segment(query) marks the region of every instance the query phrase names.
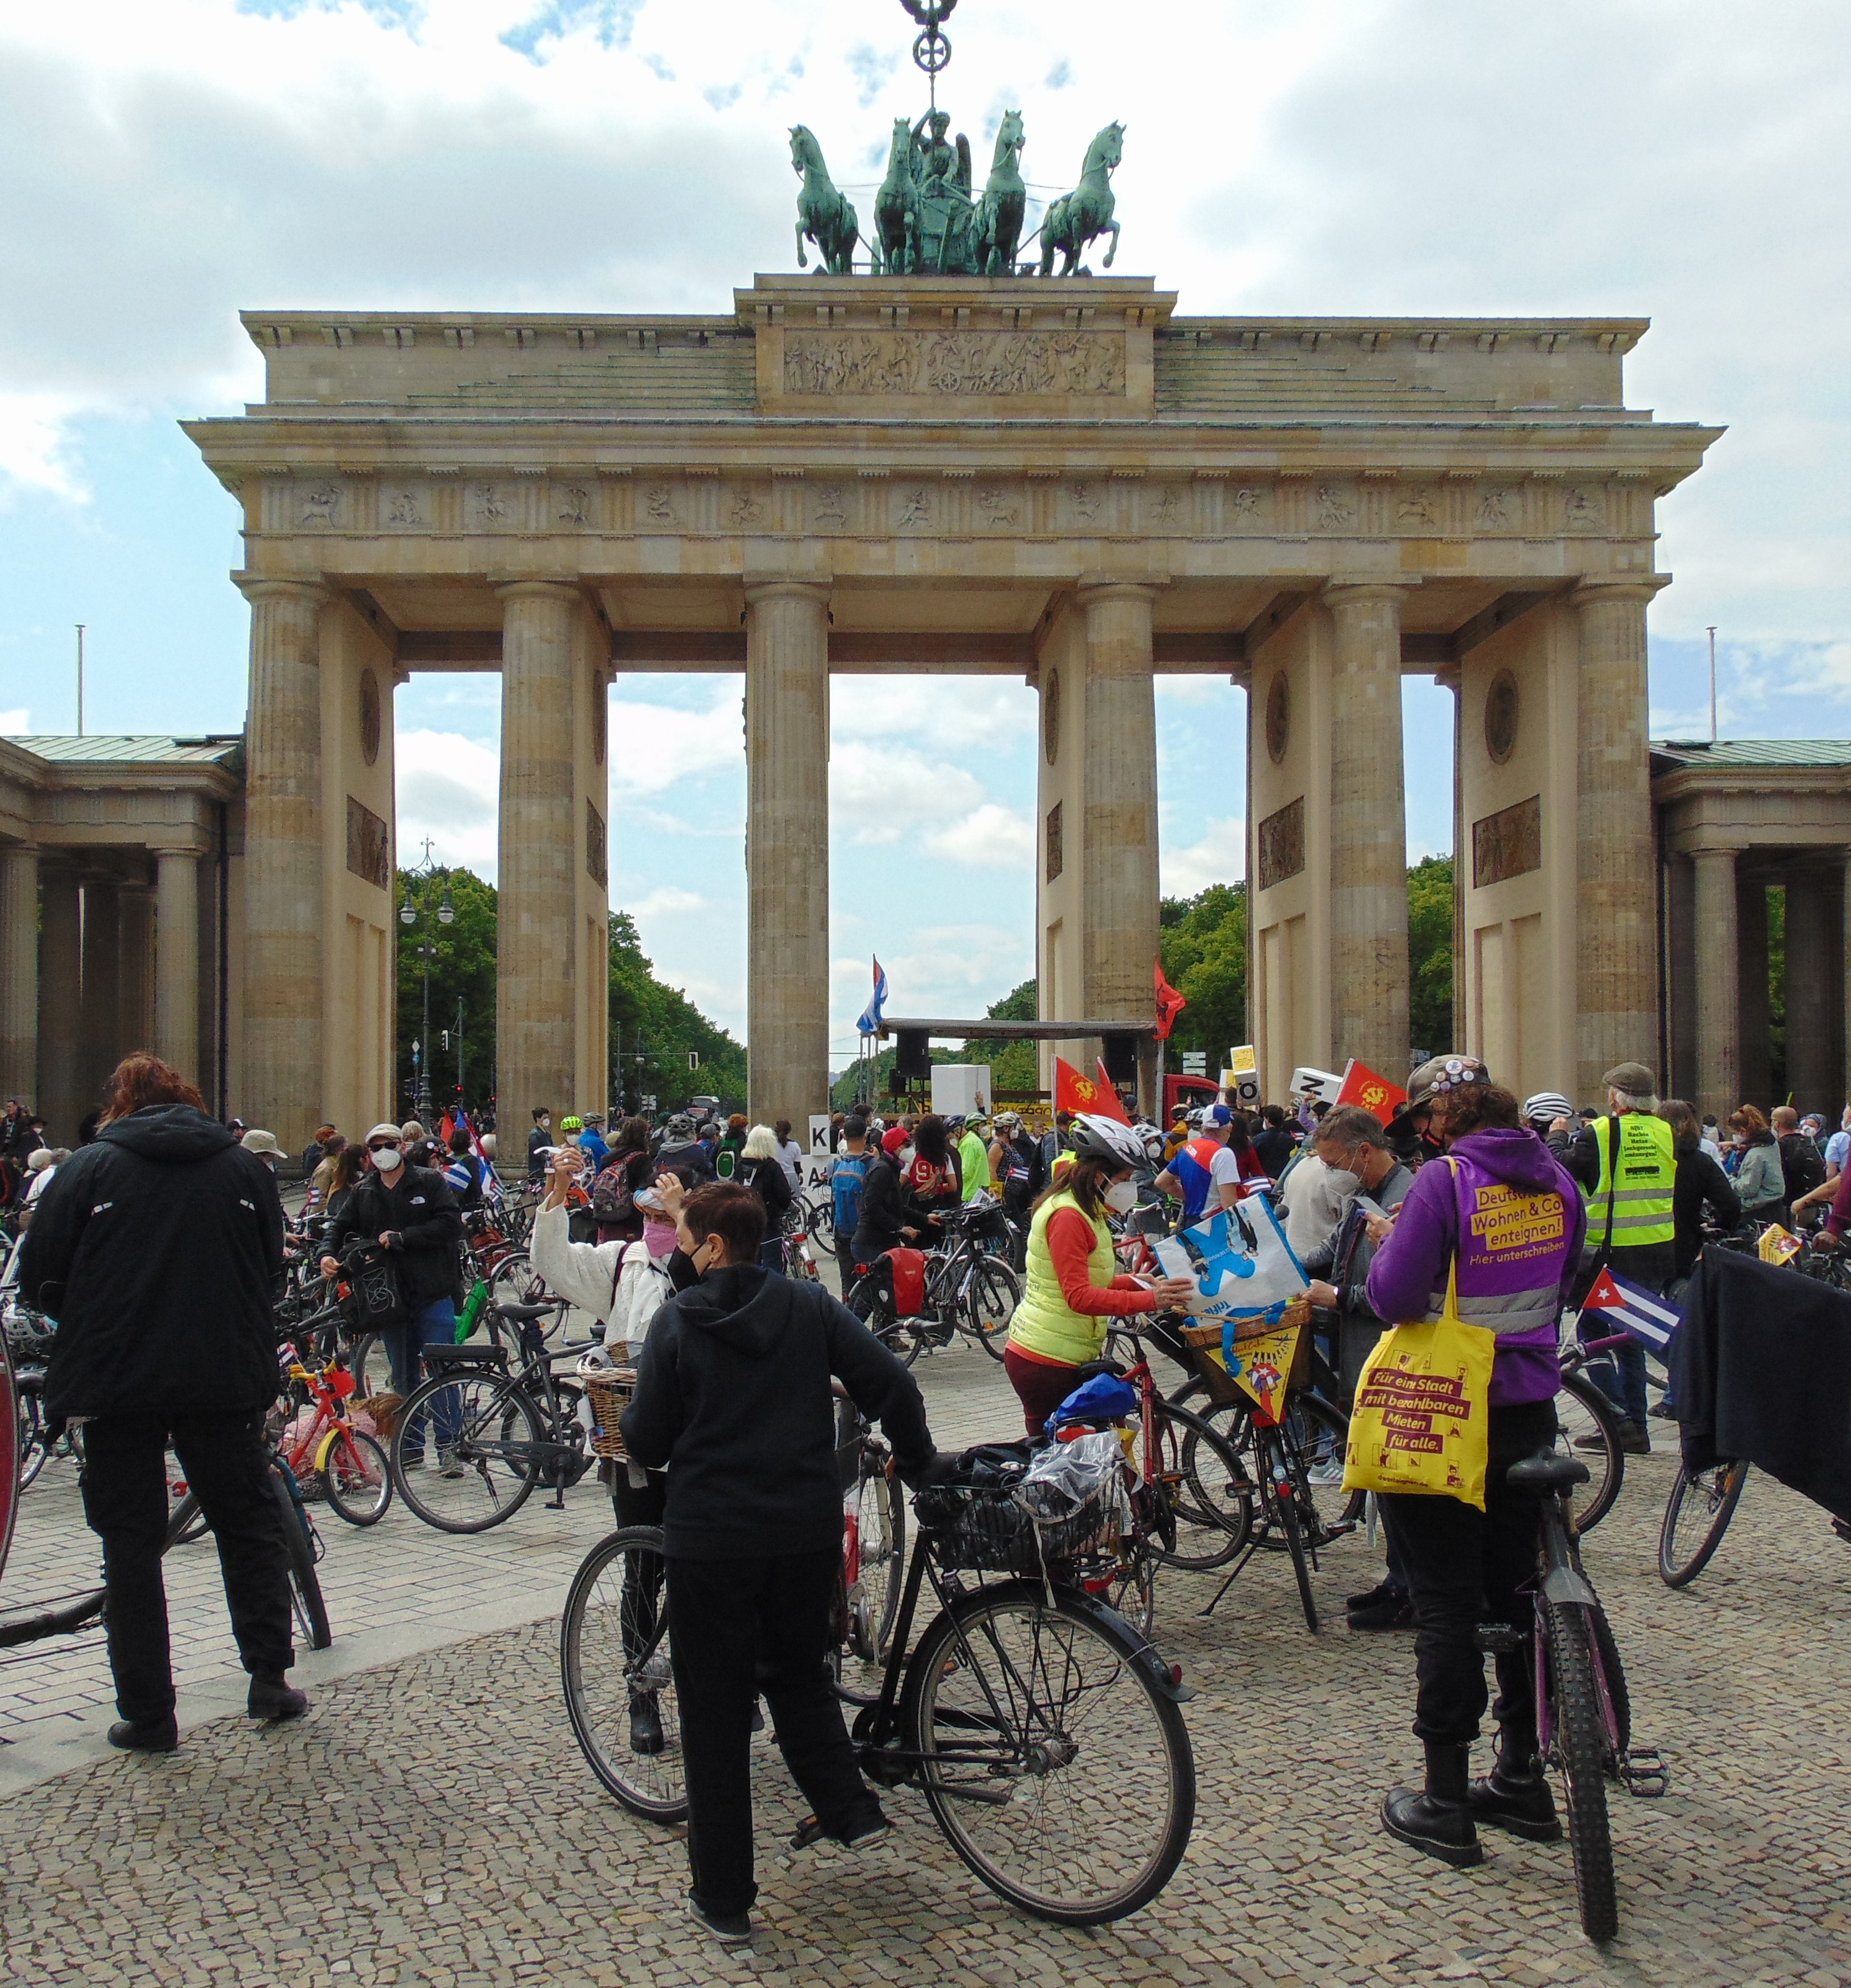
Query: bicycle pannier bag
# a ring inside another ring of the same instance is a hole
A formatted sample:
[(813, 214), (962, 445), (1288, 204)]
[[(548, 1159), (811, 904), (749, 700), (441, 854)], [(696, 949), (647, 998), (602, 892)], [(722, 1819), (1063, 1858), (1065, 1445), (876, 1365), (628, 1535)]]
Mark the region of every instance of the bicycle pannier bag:
[(1398, 1324), (1383, 1334), (1365, 1364), (1349, 1424), (1344, 1490), (1450, 1496), (1484, 1510), (1487, 1453), (1488, 1397), (1496, 1336), (1490, 1329), (1467, 1324), (1457, 1315), (1457, 1258), (1450, 1266), (1442, 1317), (1436, 1322)]

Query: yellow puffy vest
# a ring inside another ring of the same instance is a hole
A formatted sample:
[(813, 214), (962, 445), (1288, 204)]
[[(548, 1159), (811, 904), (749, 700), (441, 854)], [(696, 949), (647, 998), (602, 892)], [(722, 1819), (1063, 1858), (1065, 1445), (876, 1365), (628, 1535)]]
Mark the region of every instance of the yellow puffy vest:
[[(1026, 1290), (1010, 1324), (1009, 1338), (1024, 1351), (1049, 1361), (1079, 1365), (1098, 1358), (1111, 1322), (1108, 1317), (1074, 1312), (1066, 1302), (1046, 1241), (1047, 1226), (1054, 1213), (1079, 1205), (1071, 1192), (1051, 1195), (1034, 1212), (1027, 1244)], [(1095, 1239), (1088, 1261), (1089, 1280), (1095, 1287), (1109, 1287), (1118, 1270), (1109, 1229), (1103, 1219), (1090, 1219)]]
[(1588, 1203), (1588, 1240), (1599, 1248), (1605, 1240), (1610, 1200), (1612, 1209), (1612, 1246), (1616, 1250), (1670, 1242), (1674, 1239), (1673, 1195), (1676, 1169), (1675, 1136), (1670, 1123), (1656, 1115), (1630, 1111), (1618, 1118), (1618, 1185), (1611, 1176), (1613, 1120), (1602, 1117), (1593, 1126), (1599, 1158), (1599, 1177)]

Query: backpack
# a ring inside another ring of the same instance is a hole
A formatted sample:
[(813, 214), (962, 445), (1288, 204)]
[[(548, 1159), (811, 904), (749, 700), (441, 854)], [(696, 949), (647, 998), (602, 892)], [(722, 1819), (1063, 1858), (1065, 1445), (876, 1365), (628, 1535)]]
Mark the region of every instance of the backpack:
[(860, 1156), (840, 1155), (834, 1160), (831, 1175), (831, 1185), (834, 1205), (834, 1222), (837, 1236), (845, 1239), (851, 1236), (858, 1223), (863, 1187), (871, 1156), (865, 1154)]
[(600, 1225), (628, 1223), (635, 1219), (637, 1212), (629, 1182), (629, 1154), (598, 1172), (590, 1190), (591, 1209)]

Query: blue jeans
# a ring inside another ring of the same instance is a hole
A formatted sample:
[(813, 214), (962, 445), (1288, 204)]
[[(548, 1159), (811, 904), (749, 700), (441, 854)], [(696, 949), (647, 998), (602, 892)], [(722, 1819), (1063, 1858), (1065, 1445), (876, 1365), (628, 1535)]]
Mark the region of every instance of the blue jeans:
[(1643, 1426), (1648, 1417), (1645, 1351), (1637, 1340), (1629, 1337), (1620, 1344), (1592, 1357), (1586, 1371), (1627, 1419)]
[[(453, 1343), (457, 1319), (452, 1299), (447, 1296), (431, 1301), (402, 1326), (393, 1327), (381, 1335), (389, 1361), (393, 1390), (402, 1398), (408, 1396), (423, 1377), (422, 1349), (427, 1343)], [(439, 1396), (434, 1411), (440, 1446), (445, 1442), (446, 1430), (453, 1430), (455, 1410), (448, 1396)], [(408, 1458), (422, 1457), (424, 1447), (421, 1415), (406, 1430), (402, 1453)]]

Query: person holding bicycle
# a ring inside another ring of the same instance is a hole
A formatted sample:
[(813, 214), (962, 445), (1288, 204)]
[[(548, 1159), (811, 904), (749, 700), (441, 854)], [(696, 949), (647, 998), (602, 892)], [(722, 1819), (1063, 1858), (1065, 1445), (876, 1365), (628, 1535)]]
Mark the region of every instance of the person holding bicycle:
[[(1448, 1495), (1390, 1494), (1381, 1498), (1413, 1600), (1418, 1689), (1414, 1731), (1426, 1750), (1425, 1789), (1392, 1788), (1382, 1803), (1382, 1824), (1392, 1837), (1456, 1865), (1482, 1861), (1475, 1825), (1481, 1821), (1540, 1841), (1562, 1834), (1537, 1748), (1528, 1584), (1536, 1567), (1540, 1493), (1516, 1492), (1504, 1480), (1511, 1464), (1552, 1447), (1557, 1431), (1558, 1317), (1578, 1273), (1585, 1219), (1577, 1182), (1520, 1117), (1518, 1102), (1475, 1057), (1453, 1056), (1430, 1060), (1409, 1076), (1410, 1102), (1429, 1107), (1445, 1155), (1420, 1170), (1397, 1216), (1369, 1218), (1379, 1246), (1365, 1285), (1369, 1305), (1385, 1320), (1438, 1320), (1455, 1263), (1458, 1315), (1496, 1335), (1487, 1415), (1488, 1452), (1483, 1510)], [(1477, 1629), (1481, 1622), (1508, 1623), (1523, 1635), (1518, 1648), (1497, 1658), (1498, 1754), (1491, 1776), (1467, 1785), (1469, 1753), (1488, 1697)]]
[(1113, 1318), (1186, 1307), (1196, 1287), (1192, 1279), (1161, 1279), (1152, 1283), (1121, 1274), (1106, 1212), (1127, 1214), (1137, 1205), (1133, 1174), (1145, 1161), (1142, 1143), (1131, 1126), (1103, 1117), (1081, 1114), (1070, 1128), (1071, 1163), (1036, 1205), (1029, 1232), (1025, 1292), (1010, 1320), (1003, 1367), (1022, 1405), (1028, 1436), (1040, 1436), (1047, 1417), (1077, 1384), (1076, 1369), (1098, 1361)]

